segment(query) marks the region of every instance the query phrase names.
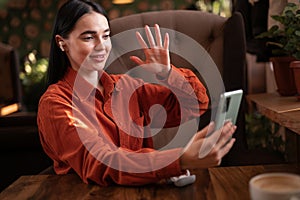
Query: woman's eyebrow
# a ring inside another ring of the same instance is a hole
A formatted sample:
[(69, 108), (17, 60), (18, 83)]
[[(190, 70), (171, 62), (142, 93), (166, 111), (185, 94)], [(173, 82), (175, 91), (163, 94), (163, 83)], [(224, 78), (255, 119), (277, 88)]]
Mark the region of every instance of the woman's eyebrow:
[(97, 32), (96, 31), (92, 31), (88, 30), (89, 31), (85, 31), (79, 35), (93, 34), (96, 34)]
[[(88, 30), (86, 31), (85, 31), (79, 35), (93, 34), (96, 34), (97, 32), (96, 31)], [(102, 32), (110, 32), (110, 29), (107, 29)]]
[(105, 32), (103, 33), (110, 34), (110, 29), (109, 28), (103, 31)]

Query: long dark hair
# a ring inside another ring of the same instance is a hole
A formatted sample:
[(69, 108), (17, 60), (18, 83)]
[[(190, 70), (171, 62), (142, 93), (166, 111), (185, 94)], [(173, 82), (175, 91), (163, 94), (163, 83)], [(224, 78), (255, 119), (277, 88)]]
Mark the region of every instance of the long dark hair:
[(51, 40), (51, 45), (49, 59), (49, 65), (47, 73), (47, 87), (52, 84), (58, 82), (65, 74), (70, 64), (66, 54), (60, 50), (60, 49), (57, 45), (55, 37), (57, 34), (64, 38), (68, 38), (69, 34), (73, 29), (76, 23), (80, 17), (87, 13), (94, 11), (101, 14), (105, 16), (108, 21), (109, 20), (105, 11), (100, 5), (92, 1), (86, 0), (70, 0), (64, 4), (59, 10), (56, 16), (55, 22), (52, 33)]

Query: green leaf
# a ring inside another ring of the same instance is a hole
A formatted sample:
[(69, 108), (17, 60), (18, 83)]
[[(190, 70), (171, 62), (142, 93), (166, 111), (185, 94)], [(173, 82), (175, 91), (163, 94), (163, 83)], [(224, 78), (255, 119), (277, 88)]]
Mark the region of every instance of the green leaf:
[(295, 15), (293, 11), (291, 10), (287, 10), (285, 13), (286, 17), (290, 18), (295, 17)]
[(268, 45), (276, 46), (282, 48), (285, 47), (281, 44), (277, 42), (267, 42), (267, 46)]
[(292, 55), (294, 56), (297, 60), (300, 60), (300, 51), (298, 51)]
[(265, 39), (267, 45), (271, 50), (273, 55), (298, 55), (300, 43), (300, 13), (299, 6), (294, 3), (288, 3), (285, 7), (280, 15), (275, 15), (271, 16), (274, 20), (284, 25), (280, 27), (276, 25), (268, 29), (269, 30), (260, 34), (255, 38), (261, 39)]
[(294, 28), (290, 27), (286, 30), (287, 35), (292, 35), (294, 32)]
[(274, 15), (272, 16), (271, 16), (274, 20), (280, 22), (282, 25), (284, 23), (284, 19), (286, 19), (282, 16)]

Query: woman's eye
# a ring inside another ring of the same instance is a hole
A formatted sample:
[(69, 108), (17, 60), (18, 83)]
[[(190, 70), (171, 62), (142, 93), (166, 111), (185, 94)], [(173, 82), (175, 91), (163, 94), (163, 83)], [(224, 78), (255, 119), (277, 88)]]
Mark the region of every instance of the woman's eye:
[(107, 39), (111, 36), (109, 35), (104, 35), (103, 38), (105, 39)]
[(82, 38), (85, 40), (91, 40), (95, 37), (89, 36)]

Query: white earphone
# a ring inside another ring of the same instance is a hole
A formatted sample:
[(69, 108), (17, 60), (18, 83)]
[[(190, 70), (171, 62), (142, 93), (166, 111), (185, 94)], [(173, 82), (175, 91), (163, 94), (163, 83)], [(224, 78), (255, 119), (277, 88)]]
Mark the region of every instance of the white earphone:
[(63, 46), (63, 42), (61, 41), (59, 41), (59, 46), (61, 50), (61, 51), (65, 51)]

